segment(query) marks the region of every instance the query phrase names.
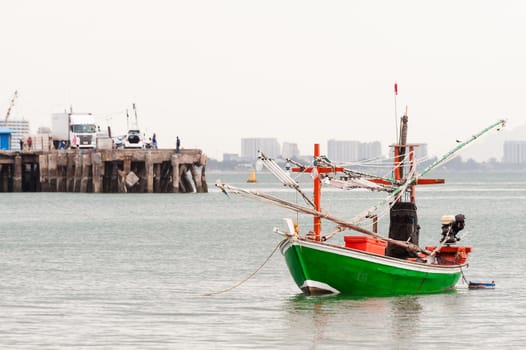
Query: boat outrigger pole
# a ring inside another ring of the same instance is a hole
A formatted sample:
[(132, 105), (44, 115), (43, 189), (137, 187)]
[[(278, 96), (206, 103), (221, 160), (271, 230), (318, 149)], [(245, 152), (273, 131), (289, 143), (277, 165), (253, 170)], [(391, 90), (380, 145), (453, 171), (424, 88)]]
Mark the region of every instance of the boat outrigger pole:
[[(313, 207), (307, 207), (300, 205), (257, 191), (250, 191), (225, 184), (220, 183), (215, 185), (226, 193), (233, 193), (252, 198), (262, 200), (287, 209), (313, 216), (313, 231), (315, 241), (322, 241), (321, 232), (321, 219), (325, 219), (336, 223), (339, 227), (353, 230), (362, 233), (398, 246), (404, 247), (408, 250), (419, 252), (429, 255), (432, 253), (414, 244), (406, 241), (402, 241), (382, 236), (375, 232), (363, 228), (354, 224), (354, 218), (351, 222), (342, 220), (322, 211), (320, 198), (321, 188), (321, 179), (320, 174), (325, 173), (345, 172), (344, 168), (332, 166), (327, 166), (320, 155), (319, 144), (314, 144), (314, 164), (310, 167), (299, 167), (290, 169), (294, 172), (305, 172), (313, 174), (313, 201), (305, 201)], [(414, 166), (413, 149), (414, 145), (406, 145), (409, 149), (410, 162), (412, 165), (407, 180), (401, 179), (396, 179), (399, 186), (391, 192), (391, 194), (379, 204), (367, 210), (368, 214), (372, 214), (384, 203), (393, 201), (397, 201), (399, 197), (403, 192), (407, 191), (409, 186), (419, 184), (424, 184), (443, 183), (443, 179), (421, 179), (420, 177), (428, 173), (452, 158), (463, 148), (491, 130), (497, 129), (498, 130), (505, 125), (505, 120), (500, 120), (474, 135), (468, 140), (460, 144), (452, 150), (426, 168), (422, 173), (417, 174)], [(294, 180), (289, 186), (296, 189), (305, 197), (304, 193), (299, 190), (299, 186)], [(392, 185), (393, 183), (377, 178), (368, 180), (379, 183), (386, 183)], [(403, 145), (399, 144), (394, 147), (400, 147)], [(414, 188), (412, 194), (414, 197)]]
[(462, 142), (457, 146), (453, 149), (427, 167), (419, 176), (422, 176), (441, 165), (442, 165), (447, 161), (451, 160), (459, 151), (479, 138), (490, 131), (495, 130), (500, 131), (500, 129), (504, 127), (506, 123), (506, 119), (501, 119), (471, 137), (466, 141)]
[[(473, 142), (488, 132), (496, 129), (498, 131), (505, 126), (506, 121), (502, 119), (492, 124), (476, 134), (470, 137), (468, 140), (461, 143), (431, 164), (420, 173), (408, 179), (404, 184), (412, 185), (417, 183), (420, 184), (428, 184), (433, 182), (431, 181), (441, 181), (436, 183), (443, 183), (443, 179), (427, 179), (429, 180), (419, 178), (423, 176), (452, 159), (465, 147)], [(402, 185), (392, 192), (390, 196), (395, 196), (406, 188)], [(410, 156), (412, 156), (412, 149), (410, 146)], [(412, 196), (414, 196), (414, 187), (412, 191)]]
[[(325, 219), (332, 222), (336, 223), (339, 227), (356, 231), (373, 237), (405, 248), (412, 251), (421, 252), (427, 255), (431, 253), (430, 252), (416, 245), (409, 242), (395, 240), (387, 237), (382, 236), (374, 232), (356, 225), (348, 221), (342, 220), (322, 211), (296, 204), (268, 194), (253, 190), (248, 190), (221, 183), (217, 183), (216, 186), (226, 193), (234, 193), (242, 196), (267, 202), (291, 210), (305, 214), (312, 215), (314, 219), (315, 227), (319, 228), (321, 233), (321, 219)], [(319, 241), (322, 241), (320, 233)], [(289, 233), (293, 235), (294, 231)]]

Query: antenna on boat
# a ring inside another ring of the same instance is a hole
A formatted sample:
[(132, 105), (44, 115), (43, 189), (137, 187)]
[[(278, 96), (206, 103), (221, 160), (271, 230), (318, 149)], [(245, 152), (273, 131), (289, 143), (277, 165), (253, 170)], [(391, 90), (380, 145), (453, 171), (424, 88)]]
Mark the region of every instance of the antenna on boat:
[(404, 114), (401, 118), (400, 132), (399, 141), (399, 157), (398, 161), (400, 172), (400, 178), (403, 178), (404, 167), (406, 151), (407, 140), (408, 122), (408, 108), (406, 105), (406, 109)]
[(398, 136), (399, 131), (398, 126), (397, 107), (397, 101), (398, 89), (398, 85), (396, 81), (395, 80), (394, 87), (394, 104), (395, 122), (395, 130), (396, 142), (399, 143), (400, 143)]

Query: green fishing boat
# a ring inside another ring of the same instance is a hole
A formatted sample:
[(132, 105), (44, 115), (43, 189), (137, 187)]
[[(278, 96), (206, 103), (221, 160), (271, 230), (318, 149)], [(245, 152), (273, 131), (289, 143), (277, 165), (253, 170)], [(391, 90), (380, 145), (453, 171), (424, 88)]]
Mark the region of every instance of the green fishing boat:
[[(416, 203), (416, 185), (445, 183), (443, 179), (423, 179), (424, 175), (456, 156), (460, 150), (488, 132), (504, 126), (504, 120), (500, 120), (458, 145), (419, 173), (416, 170), (415, 149), (419, 145), (407, 143), (407, 114), (401, 118), (399, 141), (393, 145), (393, 161), (392, 176), (388, 178), (364, 173), (333, 164), (327, 157), (320, 155), (319, 145), (315, 143), (313, 162), (307, 166), (288, 159), (295, 167), (290, 170), (296, 173), (310, 173), (313, 179), (313, 194), (312, 199), (300, 189), (299, 184), (273, 160), (260, 153), (259, 159), (284, 185), (297, 191), (306, 204), (294, 203), (259, 191), (243, 189), (220, 183), (216, 185), (226, 192), (260, 200), (289, 209), (299, 214), (311, 215), (313, 219), (313, 228), (303, 235), (293, 219), (285, 219), (287, 230), (275, 228), (274, 232), (284, 237), (279, 246), (294, 282), (305, 295), (341, 294), (362, 297), (437, 293), (453, 289), (467, 268), (467, 260), (472, 248), (455, 244), (461, 239), (456, 235), (464, 228), (464, 215), (445, 215), (441, 218), (442, 236), (436, 246), (419, 247), (420, 227), (418, 223)], [(363, 188), (376, 191), (385, 191), (389, 193), (382, 202), (366, 210), (350, 220), (342, 220), (332, 215), (321, 207), (321, 190), (326, 184), (343, 189)], [(378, 210), (384, 206), (388, 207), (389, 231), (387, 236), (378, 234)], [(331, 239), (348, 229), (358, 234), (343, 236), (343, 244), (331, 243)], [(322, 220), (336, 224), (336, 228), (330, 232), (322, 233)], [(365, 221), (373, 226), (372, 231), (363, 227)]]
[(450, 289), (457, 283), (461, 276), (463, 265), (451, 265), (431, 264), (395, 258), (350, 248), (310, 241), (302, 238), (297, 240), (289, 239), (283, 240), (280, 248), (284, 256), (291, 275), (299, 288), (307, 295), (332, 294), (340, 293), (345, 295), (366, 296), (380, 296), (410, 294), (434, 293)]

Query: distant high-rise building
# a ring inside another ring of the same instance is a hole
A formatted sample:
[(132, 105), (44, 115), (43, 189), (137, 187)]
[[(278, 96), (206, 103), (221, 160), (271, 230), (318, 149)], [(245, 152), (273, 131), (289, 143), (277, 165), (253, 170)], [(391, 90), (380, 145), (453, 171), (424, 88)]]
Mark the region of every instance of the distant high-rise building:
[(380, 142), (378, 141), (372, 141), (374, 142), (363, 143), (362, 146), (362, 152), (361, 156), (365, 159), (372, 159), (381, 158), (382, 156), (382, 147)]
[(297, 159), (300, 155), (299, 149), (297, 144), (296, 143), (292, 143), (284, 142), (282, 146), (282, 150), (281, 155), (284, 159), (290, 158), (288, 159)]
[(328, 157), (331, 161), (340, 162), (354, 162), (362, 160), (378, 158), (382, 158), (381, 143), (377, 141), (365, 143), (357, 141), (341, 141), (332, 139), (328, 141)]
[(505, 141), (503, 146), (504, 150), (503, 159), (503, 163), (514, 164), (526, 164), (526, 141)]
[(12, 134), (11, 135), (11, 150), (20, 150), (20, 141), (21, 139), (25, 141), (26, 137), (28, 136), (30, 132), (29, 125), (29, 121), (23, 120), (2, 120), (0, 123), (0, 128), (5, 128), (11, 130)]
[[(414, 150), (414, 157), (417, 162), (427, 160), (428, 154), (428, 146), (425, 142), (421, 144), (413, 144), (415, 145)], [(389, 152), (389, 156), (392, 160), (393, 156), (393, 149), (391, 146)], [(406, 152), (409, 152), (409, 149), (407, 147)]]
[(256, 160), (258, 155), (258, 151), (260, 151), (269, 157), (274, 158), (280, 156), (280, 145), (276, 138), (242, 138), (241, 141), (241, 158), (248, 161)]

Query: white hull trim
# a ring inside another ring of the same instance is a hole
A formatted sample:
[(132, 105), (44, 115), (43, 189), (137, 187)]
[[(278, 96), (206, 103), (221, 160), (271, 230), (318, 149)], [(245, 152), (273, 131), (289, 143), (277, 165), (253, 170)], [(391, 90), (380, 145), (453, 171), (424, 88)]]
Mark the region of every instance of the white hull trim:
[(327, 294), (341, 294), (339, 293), (341, 292), (336, 289), (325, 283), (311, 280), (305, 280), (303, 284), (299, 288), (304, 291), (308, 291), (309, 296), (310, 295)]
[(312, 249), (354, 258), (370, 262), (403, 269), (407, 269), (421, 272), (430, 273), (451, 274), (461, 272), (464, 265), (437, 265), (414, 262), (399, 259), (386, 256), (369, 253), (358, 250), (328, 244), (301, 239), (286, 239), (282, 242), (280, 248), (283, 255), (291, 246), (296, 245), (302, 247), (308, 247)]

